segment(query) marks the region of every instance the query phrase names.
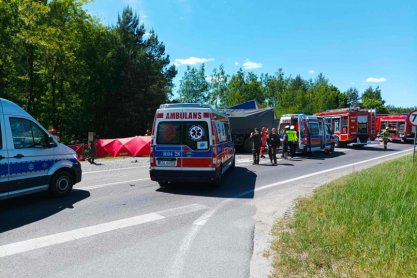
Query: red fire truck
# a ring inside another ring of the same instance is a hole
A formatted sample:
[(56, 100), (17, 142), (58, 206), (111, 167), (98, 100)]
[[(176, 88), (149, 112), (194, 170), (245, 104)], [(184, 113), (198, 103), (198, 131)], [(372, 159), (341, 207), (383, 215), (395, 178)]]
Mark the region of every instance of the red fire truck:
[(325, 112), (314, 113), (316, 115), (324, 117), (333, 131), (335, 142), (335, 146), (339, 147), (348, 146), (356, 146), (361, 147), (367, 144), (367, 140), (375, 140), (377, 135), (376, 126), (376, 111), (372, 110), (355, 108), (345, 108), (341, 109), (329, 110)]
[(379, 132), (387, 127), (388, 127), (390, 134), (390, 141), (395, 142), (400, 142), (404, 143), (408, 141), (413, 143), (414, 138), (414, 134), (412, 130), (412, 126), (407, 120), (408, 114), (399, 114), (397, 115), (377, 115), (376, 126), (377, 131)]

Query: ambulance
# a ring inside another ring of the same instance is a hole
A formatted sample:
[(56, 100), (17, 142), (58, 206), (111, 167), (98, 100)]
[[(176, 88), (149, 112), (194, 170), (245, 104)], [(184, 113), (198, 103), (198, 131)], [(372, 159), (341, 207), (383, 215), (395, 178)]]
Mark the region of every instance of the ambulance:
[(41, 125), (29, 114), (13, 102), (0, 98), (0, 200), (48, 190), (55, 196), (63, 196), (70, 193), (74, 184), (81, 181), (81, 166), (77, 159), (75, 151), (60, 143)]
[(311, 153), (320, 151), (333, 152), (335, 147), (334, 137), (333, 136), (328, 125), (326, 123), (324, 118), (313, 115), (297, 114), (285, 114), (281, 116), (278, 128), (280, 136), (282, 139), (286, 127), (294, 126), (295, 131), (296, 130), (298, 139), (297, 146), (297, 152), (304, 153)]
[(152, 135), (150, 159), (150, 179), (158, 182), (161, 187), (167, 187), (176, 182), (206, 182), (217, 185), (220, 184), (222, 176), (227, 170), (235, 168), (235, 148), (231, 137), (229, 120), (226, 115), (213, 109), (209, 105), (189, 103), (179, 103), (175, 104), (162, 104), (156, 112), (152, 131)]

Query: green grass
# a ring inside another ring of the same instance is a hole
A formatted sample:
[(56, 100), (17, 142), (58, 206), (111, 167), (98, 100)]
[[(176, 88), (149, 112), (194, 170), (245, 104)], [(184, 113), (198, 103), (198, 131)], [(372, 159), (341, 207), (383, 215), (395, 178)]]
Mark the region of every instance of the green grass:
[(300, 199), (297, 203), (291, 218), (277, 221), (273, 228), (274, 239), (271, 248), (274, 255), (273, 262), (274, 273), (270, 277), (417, 277), (417, 162), (413, 166), (411, 157), (404, 157), (351, 175), (321, 187), (317, 189), (312, 197)]

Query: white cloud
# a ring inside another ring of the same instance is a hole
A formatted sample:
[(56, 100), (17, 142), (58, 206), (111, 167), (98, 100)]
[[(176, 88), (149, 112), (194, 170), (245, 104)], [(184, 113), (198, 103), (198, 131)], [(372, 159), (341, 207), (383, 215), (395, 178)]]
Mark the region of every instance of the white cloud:
[(238, 64), (240, 63), (236, 61), (234, 64), (236, 66), (240, 65)]
[(187, 65), (191, 65), (200, 64), (208, 62), (214, 61), (214, 58), (207, 58), (189, 57), (191, 58), (183, 59), (175, 59), (175, 64), (176, 66)]
[(262, 66), (262, 64), (260, 63), (253, 62), (249, 60), (246, 60), (245, 64), (244, 62), (243, 64), (243, 68), (246, 69), (254, 69), (261, 68)]
[(366, 79), (366, 82), (371, 83), (378, 83), (387, 81), (387, 79), (383, 77), (379, 78), (374, 77), (370, 77)]
[(315, 74), (315, 70), (309, 70), (309, 72), (308, 73), (312, 75)]

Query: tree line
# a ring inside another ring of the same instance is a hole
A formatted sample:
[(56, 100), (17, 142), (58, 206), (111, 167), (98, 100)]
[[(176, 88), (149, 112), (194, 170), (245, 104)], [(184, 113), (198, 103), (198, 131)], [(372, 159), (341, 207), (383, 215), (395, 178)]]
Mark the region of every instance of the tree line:
[(153, 30), (146, 30), (136, 14), (128, 7), (121, 13), (115, 26), (106, 27), (88, 13), (83, 6), (88, 1), (78, 0), (2, 0), (0, 6), (0, 97), (16, 102), (41, 122), (45, 127), (58, 129), (64, 142), (69, 142), (75, 138), (84, 139), (88, 131), (96, 131), (100, 137), (106, 138), (142, 135), (152, 124), (154, 112), (160, 103), (168, 100), (171, 94), (176, 70), (165, 51), (165, 47)]
[(258, 75), (241, 69), (231, 76), (226, 73), (222, 65), (215, 69), (210, 76), (206, 75), (204, 64), (197, 68), (188, 66), (175, 95), (173, 79), (178, 72), (154, 30), (146, 30), (138, 15), (127, 6), (119, 15), (115, 26), (105, 26), (96, 18), (90, 15), (84, 7), (88, 0), (1, 0), (0, 7), (0, 97), (16, 102), (42, 123), (45, 127), (58, 129), (63, 142), (70, 143), (77, 139), (86, 139), (87, 131), (94, 131), (102, 138), (126, 137), (144, 134), (145, 130), (151, 127), (155, 110), (162, 102), (177, 101), (208, 103), (220, 108), (227, 107), (255, 98), (262, 106), (274, 107), (277, 116), (286, 113), (311, 113), (328, 109), (359, 105), (366, 108), (375, 108), (380, 112), (399, 111), (406, 108), (386, 106), (379, 88), (369, 88), (360, 96), (354, 87), (343, 93), (321, 74), (313, 80), (307, 80), (299, 76), (286, 76), (280, 68), (274, 75), (264, 74)]
[(378, 114), (397, 113), (406, 113), (415, 108), (406, 108), (397, 107), (390, 105), (385, 105), (380, 87), (369, 86), (361, 95), (356, 88), (352, 87), (343, 92), (335, 86), (321, 73), (314, 79), (305, 79), (298, 75), (294, 77), (285, 75), (281, 68), (274, 75), (266, 74), (257, 75), (252, 72), (246, 72), (241, 69), (231, 76), (226, 74), (222, 65), (214, 69), (211, 75), (205, 74), (205, 66), (203, 63), (199, 68), (187, 67), (177, 92), (178, 97), (176, 101), (181, 102), (203, 102), (208, 103), (218, 108), (226, 108), (250, 100), (254, 99), (264, 107), (274, 107), (277, 117), (283, 114), (292, 113), (299, 113), (312, 114), (316, 112), (332, 109), (351, 107), (359, 107), (369, 109), (376, 109)]

